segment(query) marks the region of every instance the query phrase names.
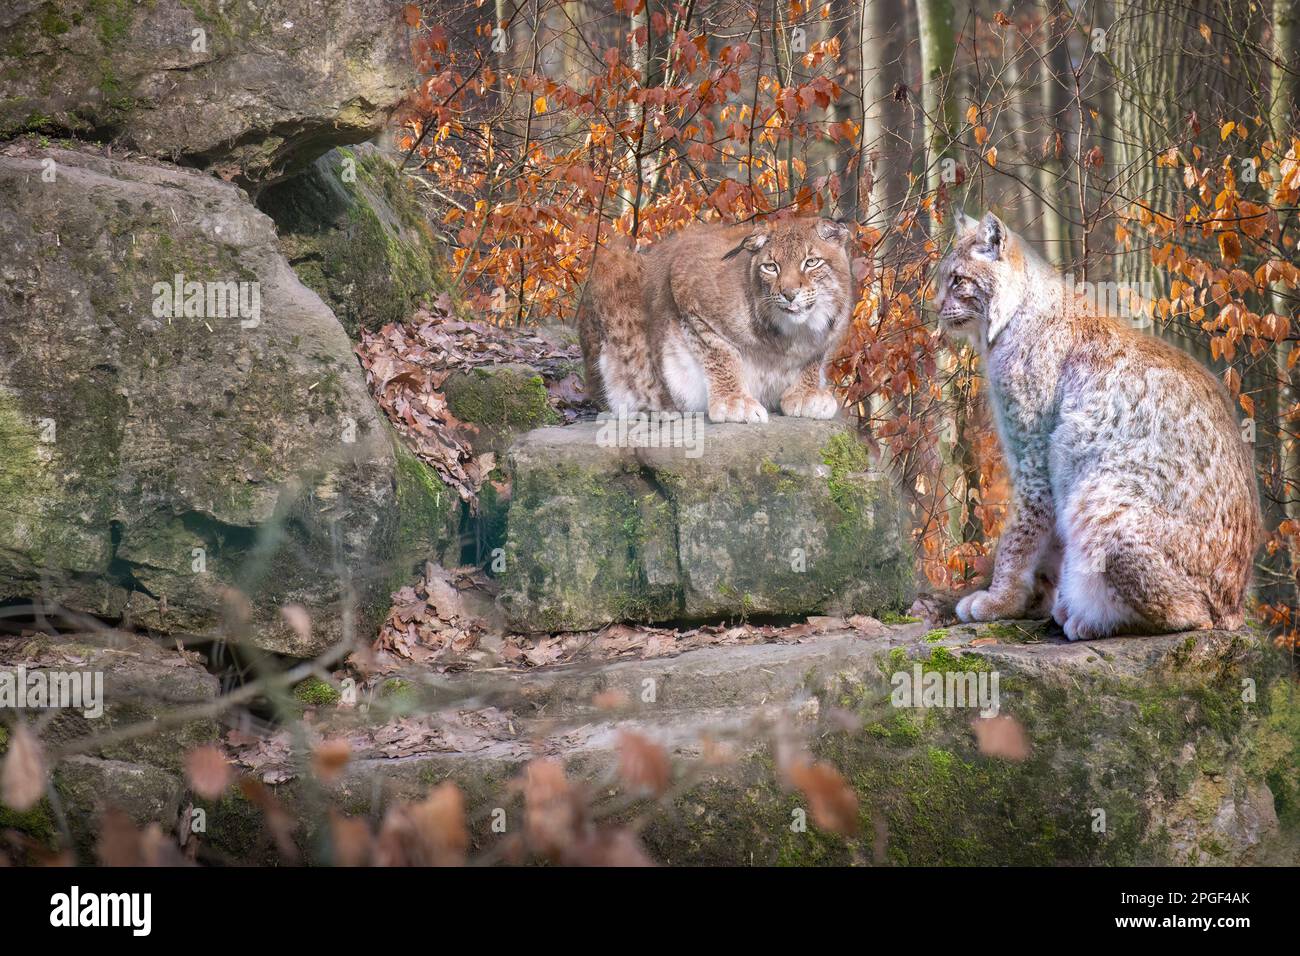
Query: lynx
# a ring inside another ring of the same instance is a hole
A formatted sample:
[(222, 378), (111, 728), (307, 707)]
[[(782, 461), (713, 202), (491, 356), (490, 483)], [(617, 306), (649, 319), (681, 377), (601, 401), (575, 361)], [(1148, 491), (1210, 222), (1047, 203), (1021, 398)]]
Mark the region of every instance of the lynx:
[(1251, 565), (1262, 528), (1251, 456), (1227, 393), (1206, 369), (1180, 350), (1097, 312), (991, 213), (978, 223), (965, 217), (953, 250), (939, 266), (937, 307), (944, 332), (973, 342), (987, 375), (998, 432), (1016, 489), (1013, 513), (999, 543), (990, 587), (962, 597), (956, 612), (963, 622), (1025, 616), (1039, 598), (1071, 641), (1125, 633), (1158, 633), (1241, 625)]
[(838, 411), (838, 402), (826, 385), (825, 367), (848, 327), (853, 298), (846, 225), (827, 219), (799, 217), (753, 227), (693, 225), (639, 254), (614, 246), (598, 253), (578, 323), (589, 388), (608, 410), (706, 412), (713, 422), (763, 422), (778, 408), (786, 415), (831, 419)]

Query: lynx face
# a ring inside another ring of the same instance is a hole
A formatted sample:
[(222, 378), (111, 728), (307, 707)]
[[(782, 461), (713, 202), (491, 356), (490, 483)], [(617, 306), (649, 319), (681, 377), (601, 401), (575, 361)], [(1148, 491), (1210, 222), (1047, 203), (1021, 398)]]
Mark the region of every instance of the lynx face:
[(747, 238), (741, 245), (752, 252), (749, 275), (754, 302), (771, 324), (791, 330), (801, 326), (818, 333), (827, 330), (851, 295), (851, 282), (845, 246), (849, 234), (846, 225), (826, 219), (802, 219), (772, 225)]
[(1019, 305), (1025, 291), (1023, 254), (1018, 237), (1008, 231), (997, 217), (989, 212), (981, 222), (963, 216), (953, 249), (940, 265), (937, 275), (938, 288), (936, 302), (941, 327), (946, 334), (976, 342), (984, 337), (991, 343)]

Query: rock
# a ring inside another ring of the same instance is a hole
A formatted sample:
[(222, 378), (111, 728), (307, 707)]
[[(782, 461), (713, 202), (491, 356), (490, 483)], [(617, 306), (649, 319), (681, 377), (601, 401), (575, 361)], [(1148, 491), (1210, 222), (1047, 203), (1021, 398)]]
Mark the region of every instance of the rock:
[[(140, 636), (111, 631), (105, 633), (54, 637), (42, 634), (0, 637), (0, 672), (16, 673), (20, 665), (29, 679), (36, 674), (88, 673), (102, 676), (102, 712), (70, 709), (59, 709), (41, 733), (46, 746), (55, 746), (92, 735), (100, 735), (132, 725), (155, 722), (177, 709), (213, 702), (219, 693), (219, 681), (192, 658), (162, 648)], [(117, 761), (143, 763), (177, 772), (182, 769), (185, 756), (193, 747), (216, 742), (221, 732), (214, 717), (197, 717), (178, 724), (159, 722), (157, 730), (147, 735), (97, 748), (89, 755)]]
[(442, 386), (451, 412), (460, 420), (474, 425), (479, 431), (470, 442), (476, 454), (491, 452), (502, 457), (515, 439), (524, 432), (559, 423), (559, 417), (550, 405), (544, 377), (535, 369), (519, 362), (452, 372)]
[(506, 469), (512, 487), (501, 601), (511, 627), (526, 632), (592, 629), (614, 621), (698, 620), (726, 616), (873, 611), (907, 608), (912, 598), (912, 556), (902, 525), (902, 513), (890, 477), (872, 469), (865, 450), (848, 424), (776, 417), (764, 426), (699, 424), (698, 440), (674, 447), (616, 447), (613, 422), (592, 422), (539, 430), (523, 436), (510, 450)]
[[(233, 184), (161, 164), (109, 160), (83, 151), (37, 150), (19, 142), (0, 150), (0, 315), (0, 566), (0, 598), (43, 598), (80, 611), (166, 631), (209, 634), (221, 625), (265, 649), (298, 656), (312, 656), (353, 629), (369, 630), (386, 611), (390, 590), (455, 535), (459, 502), (425, 466), (399, 448), (368, 394), (347, 335), (318, 297), (298, 281), (279, 250), (272, 224)], [(187, 299), (202, 315), (166, 314), (176, 274), (207, 293)], [(311, 633), (299, 634), (279, 613), (286, 604), (301, 604), (313, 618)], [(217, 292), (228, 292), (248, 308), (224, 310)], [(45, 160), (54, 160), (54, 181), (44, 181)]]
[[(324, 737), (348, 736), (355, 756), (338, 779), (323, 786), (329, 808), (376, 822), (395, 801), (417, 801), (443, 780), (453, 780), (464, 792), (474, 854), (500, 858), (503, 835), (490, 827), (503, 811), (508, 835), (518, 833), (523, 814), (517, 780), (528, 760), (544, 757), (563, 761), (569, 778), (592, 795), (591, 814), (606, 825), (635, 822), (654, 860), (682, 864), (1108, 865), (1289, 864), (1300, 862), (1300, 699), (1284, 658), (1254, 631), (1115, 638), (1083, 645), (1066, 643), (1040, 622), (1004, 622), (928, 631), (921, 625), (886, 626), (877, 637), (839, 629), (785, 643), (706, 648), (671, 657), (504, 673), (426, 675), (444, 710), (423, 718), (384, 702), (419, 694), (379, 696), (369, 716), (345, 710), (319, 712), (312, 727)], [(998, 719), (1019, 727), (1024, 749), (999, 745), (972, 706), (895, 707), (899, 677), (917, 671), (950, 679), (997, 680)], [(812, 800), (781, 778), (782, 752), (828, 763), (852, 788), (858, 802), (856, 834), (838, 837), (818, 825)], [(672, 794), (662, 801), (637, 800), (620, 778), (619, 752), (627, 730), (659, 744), (674, 762)], [(230, 796), (209, 810), (210, 840), (233, 860), (274, 860), (274, 850), (245, 800)], [(295, 838), (307, 858), (330, 859), (318, 783), (298, 777), (270, 788), (296, 825)], [(598, 702), (615, 695), (626, 701), (616, 712)], [(306, 766), (300, 754), (286, 756), (286, 767)], [(806, 832), (791, 826), (806, 814)]]
[(340, 147), (319, 158), (306, 171), (259, 194), (258, 206), (275, 220), (282, 245), (299, 278), (322, 297), (355, 340), (361, 329), (375, 331), (386, 324), (407, 319), (422, 302), (433, 302), (446, 292), (450, 297), (450, 284), (443, 272), (443, 248), (436, 242), (411, 182), (374, 146), (365, 144), (355, 147)]
[(400, 9), (384, 0), (159, 0), (144, 4), (127, 0), (14, 0), (0, 15), (0, 136), (23, 131), (65, 132), (103, 140), (113, 139), (152, 156), (182, 160), (253, 187), (302, 168), (335, 145), (362, 142), (374, 136), (417, 80)]
[[(40, 742), (48, 754), (68, 745), (79, 746), (88, 736), (109, 734), (129, 726), (154, 723), (157, 727), (146, 735), (104, 744), (60, 760), (54, 768), (53, 784), (79, 860), (93, 863), (102, 812), (109, 807), (123, 810), (138, 828), (155, 821), (165, 833), (174, 830), (185, 788), (182, 778), (186, 755), (197, 746), (218, 744), (220, 730), (215, 716), (196, 716), (175, 724), (166, 719), (177, 711), (214, 702), (219, 692), (219, 680), (203, 668), (194, 653), (182, 654), (137, 635), (105, 630), (91, 633), (62, 635), (29, 634), (0, 636), (0, 674), (29, 688), (38, 680), (51, 687), (67, 686), (66, 675), (91, 675), (91, 696), (80, 699), (81, 707), (63, 707), (47, 712), (29, 712), (25, 718), (38, 728)], [(52, 849), (59, 843), (57, 820), (47, 799), (21, 815), (0, 805), (0, 829), (12, 827)], [(7, 747), (7, 734), (0, 734), (0, 753)]]
[(152, 766), (90, 757), (69, 757), (54, 770), (54, 784), (67, 815), (74, 850), (83, 862), (95, 861), (95, 847), (102, 832), (103, 812), (111, 807), (123, 811), (136, 827), (142, 828), (152, 822), (158, 824), (163, 833), (175, 833), (186, 785), (180, 776)]

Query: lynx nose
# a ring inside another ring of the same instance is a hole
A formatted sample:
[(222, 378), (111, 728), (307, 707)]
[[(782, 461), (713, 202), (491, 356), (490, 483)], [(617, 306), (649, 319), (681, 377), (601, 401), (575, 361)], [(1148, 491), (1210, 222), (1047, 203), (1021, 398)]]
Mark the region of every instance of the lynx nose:
[(799, 290), (797, 289), (789, 290), (791, 289), (783, 289), (781, 293), (788, 303), (793, 303), (798, 295)]

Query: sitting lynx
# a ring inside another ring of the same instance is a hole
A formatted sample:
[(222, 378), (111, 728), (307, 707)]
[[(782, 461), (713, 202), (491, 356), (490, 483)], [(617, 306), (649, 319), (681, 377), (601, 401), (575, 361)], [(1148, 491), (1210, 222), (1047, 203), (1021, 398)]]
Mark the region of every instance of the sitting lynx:
[(613, 411), (665, 410), (706, 413), (713, 422), (762, 422), (778, 407), (787, 415), (831, 419), (839, 405), (825, 383), (824, 368), (848, 326), (853, 298), (846, 225), (826, 219), (802, 217), (751, 227), (695, 225), (667, 239), (640, 255), (611, 246), (598, 254), (578, 324), (590, 391)]
[(1182, 351), (1093, 310), (991, 213), (978, 223), (966, 218), (954, 249), (940, 266), (937, 306), (945, 332), (972, 340), (981, 355), (1001, 441), (1015, 485), (1015, 509), (1000, 540), (990, 587), (965, 596), (956, 608), (963, 622), (1025, 616), (1035, 598), (1034, 585), (1048, 582), (1048, 607), (1071, 641), (1122, 633), (1153, 633), (1241, 625), (1245, 592), (1261, 528), (1252, 460), (1227, 394), (1207, 370)]

